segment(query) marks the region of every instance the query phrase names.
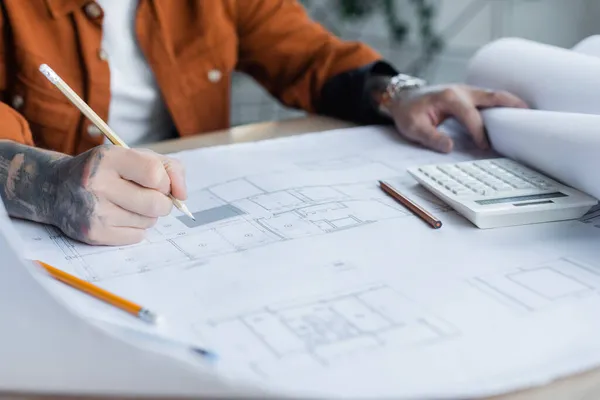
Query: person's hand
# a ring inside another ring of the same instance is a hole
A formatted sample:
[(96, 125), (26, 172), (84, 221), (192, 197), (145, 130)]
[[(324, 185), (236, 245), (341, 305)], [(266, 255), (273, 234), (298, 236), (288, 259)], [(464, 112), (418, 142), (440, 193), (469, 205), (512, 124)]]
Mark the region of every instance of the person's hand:
[(187, 196), (183, 166), (176, 160), (145, 150), (136, 150), (107, 145), (97, 147), (75, 157), (65, 157), (55, 162), (57, 184), (52, 223), (70, 237), (89, 244), (102, 245), (126, 245), (136, 243), (144, 239), (145, 230), (153, 226), (159, 217), (168, 215), (172, 209), (172, 201), (166, 194), (170, 194), (181, 200), (185, 200)]
[(453, 148), (453, 143), (452, 139), (438, 130), (438, 126), (447, 118), (454, 117), (466, 128), (477, 146), (483, 149), (490, 148), (479, 108), (499, 107), (528, 108), (527, 104), (519, 98), (504, 91), (490, 91), (459, 84), (445, 86), (432, 86), (415, 89), (405, 97), (392, 103), (389, 108), (398, 131), (409, 140), (420, 144), (428, 148), (444, 153), (450, 152)]

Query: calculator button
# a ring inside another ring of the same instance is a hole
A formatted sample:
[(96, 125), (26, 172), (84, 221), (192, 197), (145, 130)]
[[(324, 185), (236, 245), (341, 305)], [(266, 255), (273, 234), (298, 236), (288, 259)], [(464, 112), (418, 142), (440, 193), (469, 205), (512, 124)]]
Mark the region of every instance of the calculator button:
[(537, 188), (547, 190), (547, 189), (551, 189), (554, 187), (550, 184), (545, 182), (543, 183), (536, 184)]
[(453, 175), (456, 171), (456, 167), (452, 166), (442, 165), (443, 166), (438, 166), (438, 169), (441, 171), (450, 175)]
[(418, 169), (420, 171), (428, 176), (437, 175), (438, 172), (436, 168), (434, 167), (423, 167)]
[(466, 189), (461, 188), (459, 189), (455, 189), (451, 191), (456, 195), (459, 196), (470, 194), (472, 193), (471, 191)]
[(495, 187), (497, 189), (495, 190), (501, 191), (512, 190), (513, 188), (513, 187), (505, 183), (503, 183)]
[(522, 181), (515, 184), (515, 187), (519, 189), (528, 189), (535, 188), (535, 186), (525, 181)]

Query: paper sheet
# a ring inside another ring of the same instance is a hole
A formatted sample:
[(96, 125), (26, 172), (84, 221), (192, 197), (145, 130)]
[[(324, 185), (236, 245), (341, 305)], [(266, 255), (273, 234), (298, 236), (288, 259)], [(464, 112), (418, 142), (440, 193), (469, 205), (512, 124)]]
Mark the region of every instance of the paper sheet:
[[(499, 393), (538, 384), (600, 364), (600, 262), (600, 231), (594, 214), (585, 220), (480, 231), (417, 185), (404, 171), (411, 165), (490, 156), (473, 151), (470, 142), (461, 142), (458, 151), (446, 156), (409, 145), (384, 128), (361, 128), (179, 153), (189, 172), (189, 207), (198, 220), (194, 225), (175, 210), (171, 216), (160, 220), (143, 244), (121, 248), (91, 247), (72, 242), (46, 227), (22, 223), (16, 224), (31, 254), (164, 314), (168, 322), (160, 333), (208, 347), (220, 354), (219, 373), (230, 379), (247, 379), (263, 387), (296, 396), (452, 398)], [(383, 194), (376, 185), (379, 179), (390, 180), (444, 221), (444, 228), (435, 231)], [(57, 286), (52, 288), (73, 306), (102, 319), (136, 324), (127, 317)]]
[(491, 142), (496, 151), (508, 157), (537, 169), (570, 186), (600, 199), (600, 180), (598, 176), (600, 169), (600, 158), (597, 153), (600, 146), (600, 115), (594, 115), (570, 113), (562, 113), (534, 110), (495, 109), (484, 111), (484, 121), (488, 130)]
[(2, 325), (0, 336), (0, 391), (53, 394), (88, 394), (151, 395), (229, 395), (255, 393), (243, 385), (235, 386), (216, 376), (213, 370), (182, 346), (167, 346), (159, 341), (126, 341), (93, 326), (69, 312), (65, 304), (49, 294), (41, 283), (46, 279), (37, 268), (25, 263), (19, 254), (20, 242), (0, 201), (0, 253), (2, 257), (0, 268), (0, 318)]
[(600, 35), (593, 35), (586, 38), (575, 45), (572, 50), (578, 53), (590, 55), (591, 56), (600, 57)]
[(473, 85), (496, 89), (503, 89), (513, 93), (524, 99), (532, 108), (550, 111), (600, 114), (600, 97), (597, 92), (600, 85), (600, 58), (557, 47), (517, 38), (504, 38), (488, 44), (477, 52), (469, 64), (467, 82)]
[(470, 62), (467, 83), (478, 86), (510, 91), (526, 100), (531, 105), (532, 110), (496, 109), (483, 111), (485, 125), (494, 149), (503, 155), (517, 160), (552, 177), (600, 199), (600, 181), (597, 177), (600, 163), (596, 150), (600, 142), (600, 94), (597, 89), (600, 85), (600, 58), (591, 55), (598, 46), (598, 36), (592, 36), (576, 45), (573, 50), (565, 49), (521, 39), (501, 39), (483, 47)]

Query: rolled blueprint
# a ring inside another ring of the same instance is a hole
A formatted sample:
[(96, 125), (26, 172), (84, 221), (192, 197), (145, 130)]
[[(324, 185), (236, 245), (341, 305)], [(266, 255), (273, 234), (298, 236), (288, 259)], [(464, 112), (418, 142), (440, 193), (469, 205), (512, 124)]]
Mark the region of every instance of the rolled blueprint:
[(586, 54), (591, 56), (600, 57), (600, 35), (593, 35), (584, 39), (578, 43), (573, 47), (573, 51), (578, 52), (576, 53)]
[(535, 169), (565, 184), (600, 199), (600, 158), (597, 153), (600, 148), (600, 116), (596, 115), (569, 113), (560, 113), (548, 111), (498, 108), (483, 111), (484, 121), (493, 147), (498, 153)]
[(581, 43), (578, 47), (588, 54), (583, 54), (576, 49), (570, 50), (522, 39), (507, 38), (498, 40), (481, 48), (471, 60), (468, 68), (467, 83), (484, 88), (508, 91), (522, 98), (530, 105), (531, 109), (510, 109), (496, 108), (483, 111), (484, 122), (493, 148), (500, 154), (529, 166), (565, 184), (600, 199), (600, 180), (597, 175), (600, 170), (600, 159), (598, 152), (600, 145), (600, 58), (590, 55), (598, 39)]
[(552, 111), (600, 114), (600, 58), (580, 53), (567, 49), (518, 38), (505, 38), (493, 42), (481, 48), (470, 61), (467, 74), (467, 83), (485, 88), (506, 90), (522, 98), (533, 108)]

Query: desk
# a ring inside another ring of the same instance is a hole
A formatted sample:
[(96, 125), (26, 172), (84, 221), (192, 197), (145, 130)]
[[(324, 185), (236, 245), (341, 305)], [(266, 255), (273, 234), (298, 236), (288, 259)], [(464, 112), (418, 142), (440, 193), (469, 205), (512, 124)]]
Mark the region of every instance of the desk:
[[(323, 117), (311, 116), (310, 117), (293, 119), (279, 122), (269, 122), (237, 127), (228, 130), (181, 139), (176, 139), (155, 144), (147, 147), (157, 152), (165, 154), (182, 150), (211, 146), (262, 140), (333, 129), (351, 127), (351, 124)], [(491, 398), (487, 400), (595, 400), (600, 399), (600, 369), (586, 373), (560, 380), (540, 388)], [(0, 392), (0, 400), (54, 400), (65, 397), (22, 394), (9, 394)], [(88, 399), (100, 399), (101, 397), (76, 396), (67, 398)]]

